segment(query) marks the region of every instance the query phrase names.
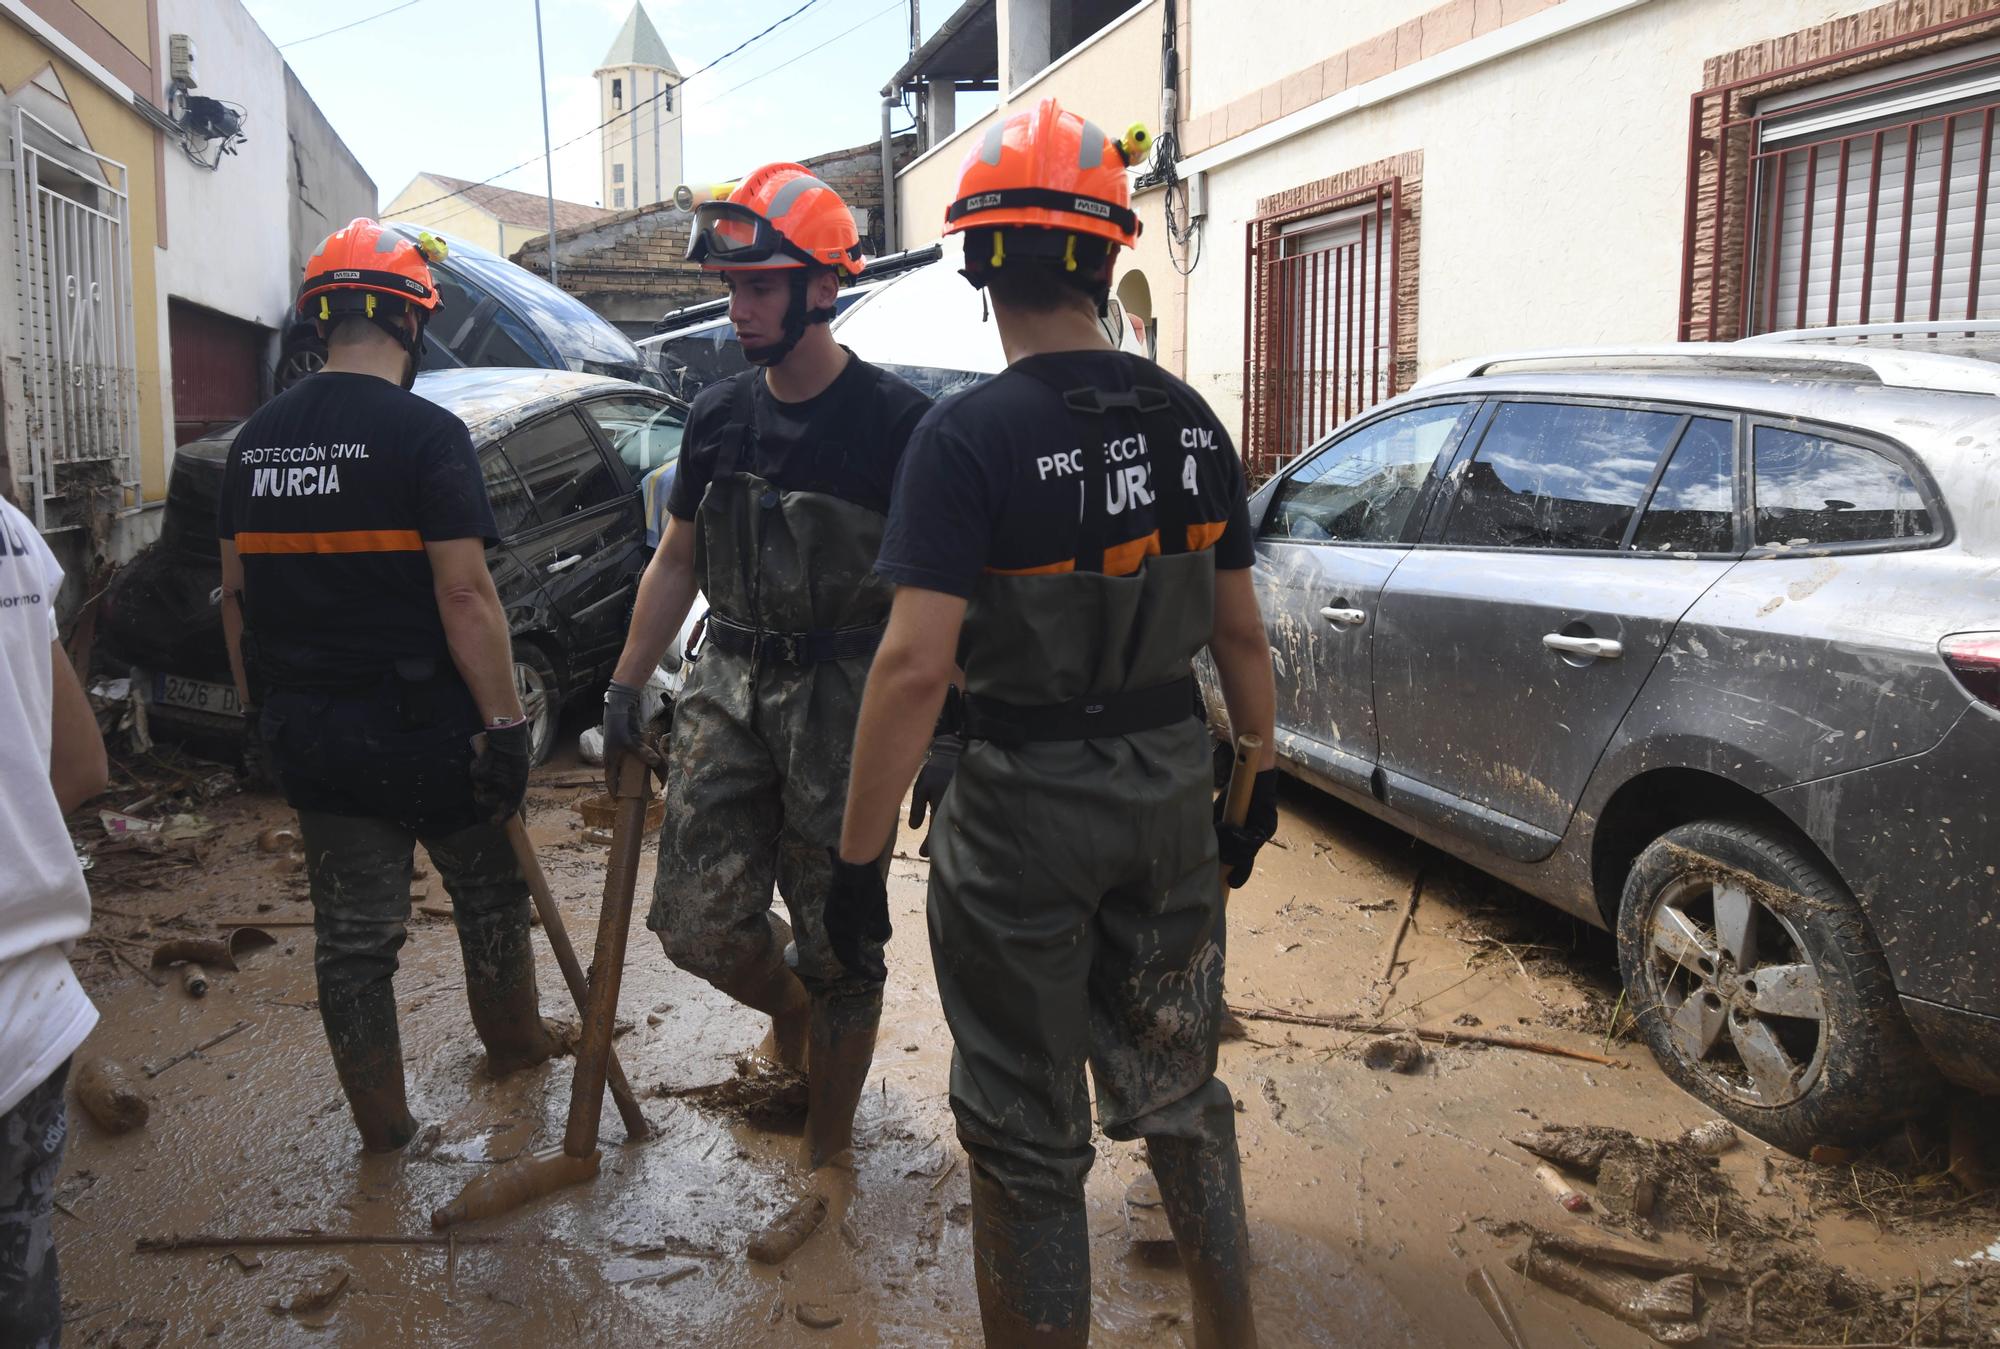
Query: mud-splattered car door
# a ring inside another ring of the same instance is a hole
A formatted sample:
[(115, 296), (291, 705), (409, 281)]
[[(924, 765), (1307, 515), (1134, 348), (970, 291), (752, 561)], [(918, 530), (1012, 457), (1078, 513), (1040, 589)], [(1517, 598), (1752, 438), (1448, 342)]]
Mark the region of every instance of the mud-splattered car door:
[(1736, 418), (1677, 409), (1520, 398), (1497, 403), (1481, 430), (1459, 452), (1425, 540), (1398, 569), (1382, 599), (1375, 663), (1384, 798), (1393, 808), (1518, 861), (1537, 861), (1554, 849), (1604, 748), (1656, 663), (1677, 622), (1742, 554)]
[(1260, 528), (1254, 579), (1273, 652), (1280, 751), (1287, 759), (1336, 787), (1367, 793), (1376, 762), (1376, 731), (1370, 682), (1374, 611), (1383, 585), (1403, 558), (1423, 516), (1421, 505), (1477, 405), (1477, 400), (1457, 400), (1410, 407), (1376, 418), (1306, 456), (1277, 482)]

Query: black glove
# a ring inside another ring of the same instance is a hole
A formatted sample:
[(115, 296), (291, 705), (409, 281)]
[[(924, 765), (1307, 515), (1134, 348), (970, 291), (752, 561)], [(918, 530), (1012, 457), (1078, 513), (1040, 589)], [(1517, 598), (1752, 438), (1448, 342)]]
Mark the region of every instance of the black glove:
[(1229, 888), (1239, 888), (1250, 878), (1257, 853), (1275, 834), (1278, 822), (1277, 801), (1277, 769), (1259, 771), (1254, 778), (1245, 822), (1241, 826), (1224, 823), (1222, 818), (1227, 794), (1216, 798), (1215, 815), (1219, 859), (1226, 875)]
[(518, 812), (524, 799), (530, 771), (531, 735), (530, 724), (524, 720), (513, 725), (487, 729), (483, 734), (483, 745), (477, 748), (470, 772), (474, 804), (483, 819), (496, 823), (503, 822)]
[[(921, 827), (928, 813), (935, 813), (954, 775), (964, 743), (958, 735), (938, 735), (934, 739), (912, 789), (909, 823), (912, 829)], [(929, 858), (929, 831), (919, 847), (919, 856)]]
[(855, 864), (843, 861), (835, 847), (827, 850), (832, 869), (832, 883), (825, 903), (823, 920), (831, 948), (842, 965), (852, 974), (878, 982), (886, 978), (886, 967), (879, 950), (869, 946), (886, 942), (893, 933), (887, 906), (886, 880), (877, 863)]
[(658, 766), (658, 755), (645, 740), (640, 717), (640, 690), (613, 680), (608, 685), (605, 696), (604, 737), (604, 761), (606, 792), (615, 795), (619, 764), (626, 754), (637, 754), (650, 765)]

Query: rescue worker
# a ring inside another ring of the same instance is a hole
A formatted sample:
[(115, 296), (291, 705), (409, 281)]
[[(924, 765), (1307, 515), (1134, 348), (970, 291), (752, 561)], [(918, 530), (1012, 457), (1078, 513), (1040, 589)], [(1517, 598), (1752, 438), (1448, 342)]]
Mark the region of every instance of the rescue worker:
[[(668, 502), (668, 527), (641, 581), (630, 633), (606, 696), (606, 773), (613, 780), (623, 754), (641, 752), (638, 694), (700, 591), (710, 606), (698, 659), (676, 704), (664, 767), (667, 801), (650, 923), (671, 961), (773, 1020), (761, 1051), (789, 1069), (808, 1070), (805, 1163), (813, 1175), (807, 1194), (748, 1245), (753, 1259), (781, 1262), (825, 1220), (839, 1221), (852, 1195), (854, 1114), (872, 1057), (885, 973), (879, 941), (835, 957), (823, 915), (861, 690), (888, 611), (890, 586), (872, 572), (901, 451), (929, 402), (917, 389), (838, 346), (829, 329), (841, 276), (859, 273), (862, 253), (852, 214), (836, 192), (796, 163), (760, 167), (723, 199), (698, 206), (687, 257), (722, 276), (749, 371), (701, 391), (692, 405)], [(772, 913), (774, 886), (790, 911), (790, 925)], [(878, 846), (869, 865), (886, 871), (887, 850)]]
[(239, 430), (227, 459), (219, 510), (225, 631), (238, 693), (298, 819), (313, 907), (319, 1009), (337, 1071), (367, 1152), (398, 1151), (419, 1132), (406, 1101), (393, 978), (408, 916), (414, 840), (421, 839), (453, 900), (472, 1019), (495, 1077), (542, 1062), (558, 1047), (539, 1015), (526, 888), (503, 827), (524, 799), (531, 737), (516, 691), (509, 631), (484, 555), (498, 533), (467, 427), (447, 410), (411, 392), (426, 323), (441, 305), (429, 264), (444, 248), (427, 234), (416, 244), (363, 217), (328, 236), (308, 262), (297, 305), (326, 340), (326, 367), (263, 405)]
[(883, 883), (873, 867), (957, 665), (963, 665), (963, 751), (947, 790), (919, 781), (916, 809), (933, 808), (928, 919), (942, 1005), (955, 1042), (950, 1101), (971, 1163), (975, 1273), (987, 1343), (1000, 1346), (1085, 1344), (1092, 1300), (1083, 1184), (1093, 1159), (1086, 1062), (1107, 1137), (1144, 1140), (1194, 1293), (1197, 1344), (1253, 1346), (1245, 1218), (1229, 1090), (1215, 1078), (1223, 969), (1223, 902), (1217, 856), (1240, 885), (1276, 823), (1274, 759), (1264, 750), (1246, 827), (1216, 824), (1209, 736), (1194, 710), (1193, 657), (1211, 651), (1232, 728), (1271, 739), (1274, 698), (1268, 647), (1253, 593), (1244, 476), (1228, 436), (1198, 394), (1145, 359), (1111, 349), (1101, 323), (1116, 255), (1137, 237), (1125, 173), (1141, 136), (1122, 143), (1050, 99), (993, 124), (968, 152), (945, 230), (964, 236), (965, 275), (988, 296), (1010, 364), (997, 378), (942, 401), (918, 428), (903, 466), (877, 571), (898, 587), (864, 699), (828, 926), (874, 936), (889, 930)]

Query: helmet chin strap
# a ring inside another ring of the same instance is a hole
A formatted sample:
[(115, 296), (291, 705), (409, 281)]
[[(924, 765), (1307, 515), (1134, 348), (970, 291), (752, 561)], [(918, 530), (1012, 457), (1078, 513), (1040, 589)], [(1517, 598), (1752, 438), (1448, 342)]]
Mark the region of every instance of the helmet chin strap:
[(790, 298), (784, 322), (783, 334), (779, 341), (754, 347), (746, 345), (743, 349), (746, 360), (754, 366), (768, 368), (782, 363), (804, 337), (809, 326), (815, 323), (830, 323), (836, 312), (832, 307), (808, 309), (807, 292), (810, 276), (809, 269), (793, 270), (790, 283)]

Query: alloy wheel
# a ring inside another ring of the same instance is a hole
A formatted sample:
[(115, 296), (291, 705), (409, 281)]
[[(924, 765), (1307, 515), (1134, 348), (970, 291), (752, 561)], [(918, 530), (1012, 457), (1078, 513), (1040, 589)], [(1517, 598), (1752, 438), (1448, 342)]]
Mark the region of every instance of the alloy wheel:
[(1740, 878), (1685, 877), (1662, 888), (1649, 919), (1647, 956), (1669, 1026), (1672, 1049), (1690, 1066), (1745, 1103), (1773, 1109), (1799, 1101), (1817, 1081), (1825, 1059), (1828, 1036), (1821, 975), (1792, 924), (1754, 893), (1755, 882)]
[(309, 346), (301, 346), (294, 349), (283, 358), (276, 373), (274, 381), (275, 386), (280, 392), (319, 371), (325, 364), (324, 352)]
[(531, 665), (517, 661), (514, 666), (516, 690), (530, 729), (530, 763), (544, 763), (556, 728), (555, 706), (548, 684), (541, 672)]

